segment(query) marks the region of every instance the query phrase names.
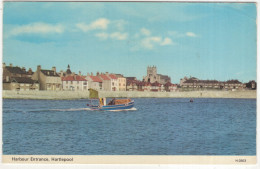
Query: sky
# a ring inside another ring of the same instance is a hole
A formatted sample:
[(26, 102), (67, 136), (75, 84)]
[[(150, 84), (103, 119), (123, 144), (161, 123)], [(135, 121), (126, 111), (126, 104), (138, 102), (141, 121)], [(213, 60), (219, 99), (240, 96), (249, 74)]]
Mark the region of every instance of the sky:
[(120, 73), (127, 77), (134, 76), (141, 80), (146, 74), (147, 66), (156, 66), (158, 74), (169, 75), (173, 83), (179, 83), (180, 78), (193, 76), (205, 80), (218, 80), (223, 81), (235, 79), (245, 82), (256, 79), (256, 3), (209, 3), (151, 2), (4, 2), (3, 21), (3, 62), (8, 65), (11, 63), (16, 66), (31, 68), (35, 71), (38, 64), (44, 69), (51, 69), (54, 65), (58, 71), (66, 71), (68, 63), (73, 72), (78, 73), (80, 70), (83, 74), (101, 72)]

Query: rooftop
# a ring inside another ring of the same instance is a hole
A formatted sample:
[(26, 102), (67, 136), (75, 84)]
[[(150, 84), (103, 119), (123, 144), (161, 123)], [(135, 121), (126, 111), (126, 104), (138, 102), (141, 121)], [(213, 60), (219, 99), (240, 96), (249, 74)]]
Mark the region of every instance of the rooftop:
[(4, 67), (11, 73), (20, 74), (26, 74), (26, 70), (16, 66), (17, 67), (8, 66)]
[(73, 76), (72, 75), (64, 77), (63, 76), (62, 81), (88, 81), (82, 76), (77, 75)]
[(95, 76), (89, 76), (92, 80), (94, 82), (102, 82), (102, 81), (99, 77)]
[(42, 73), (47, 76), (60, 77), (58, 74), (59, 73), (54, 72), (56, 71), (50, 70), (41, 70)]

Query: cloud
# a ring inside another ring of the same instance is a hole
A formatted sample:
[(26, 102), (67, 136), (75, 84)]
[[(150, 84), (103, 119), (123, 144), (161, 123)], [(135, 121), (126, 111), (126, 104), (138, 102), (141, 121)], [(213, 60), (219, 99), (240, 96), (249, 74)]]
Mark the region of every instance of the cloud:
[(186, 32), (186, 36), (191, 37), (196, 37), (198, 36), (194, 33), (192, 32)]
[(127, 33), (115, 32), (114, 32), (110, 34), (103, 32), (101, 33), (99, 33), (95, 34), (95, 36), (102, 40), (105, 40), (109, 38), (116, 40), (124, 40), (128, 38), (128, 34)]
[(161, 38), (163, 37), (157, 36), (152, 36), (150, 37), (149, 37), (142, 39), (141, 43), (141, 47), (142, 45), (145, 49), (149, 49), (149, 50), (153, 49), (155, 45), (165, 46), (168, 45), (173, 45), (173, 43), (171, 39), (167, 37), (163, 39)]
[(146, 36), (150, 36), (151, 34), (151, 33), (148, 29), (144, 28), (142, 28), (141, 31), (142, 34)]
[(168, 34), (173, 37), (177, 38), (190, 37), (198, 37), (198, 35), (192, 32), (180, 33), (182, 32), (174, 31), (169, 31)]
[(113, 39), (119, 40), (123, 40), (127, 39), (128, 35), (127, 33), (113, 32), (115, 33), (113, 33), (109, 36)]
[(81, 23), (76, 24), (76, 27), (83, 31), (83, 32), (87, 32), (89, 31), (98, 29), (105, 30), (107, 29), (108, 25), (111, 22), (107, 19), (103, 18), (100, 18), (96, 20), (89, 24)]
[(161, 44), (162, 46), (169, 45), (173, 44), (173, 43), (171, 39), (166, 37), (166, 39), (165, 37)]
[(14, 27), (8, 34), (8, 36), (14, 36), (22, 34), (43, 34), (56, 33), (60, 34), (64, 32), (65, 29), (63, 25), (59, 24), (53, 25), (45, 23), (39, 22), (35, 23), (33, 23), (25, 25), (19, 26)]

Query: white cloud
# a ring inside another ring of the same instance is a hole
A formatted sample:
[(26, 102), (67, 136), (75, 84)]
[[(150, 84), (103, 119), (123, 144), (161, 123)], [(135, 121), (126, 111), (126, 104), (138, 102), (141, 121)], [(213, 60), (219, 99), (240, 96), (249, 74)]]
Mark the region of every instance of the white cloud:
[(150, 37), (144, 38), (141, 42), (141, 44), (144, 48), (149, 49), (150, 49), (150, 50), (154, 48), (155, 45), (162, 45), (160, 46), (172, 45), (173, 43), (171, 39), (167, 37), (163, 39), (161, 37), (157, 36), (152, 36), (154, 37)]
[(168, 37), (164, 38), (164, 39), (161, 43), (162, 46), (169, 45), (173, 44), (172, 40), (169, 38)]
[(119, 40), (123, 40), (127, 39), (128, 35), (127, 33), (113, 32), (115, 33), (113, 33), (109, 36), (113, 39)]
[(198, 35), (192, 32), (180, 33), (182, 32), (174, 31), (169, 31), (168, 34), (173, 37), (177, 38), (190, 37), (198, 37)]
[(197, 37), (197, 35), (195, 33), (191, 32), (186, 32), (186, 36), (193, 37)]
[(128, 38), (128, 34), (126, 33), (114, 32), (110, 34), (103, 32), (102, 33), (98, 33), (94, 35), (102, 40), (105, 40), (109, 38), (117, 40), (124, 40)]
[(25, 25), (15, 27), (7, 34), (10, 36), (14, 36), (22, 34), (41, 34), (56, 33), (60, 34), (64, 32), (64, 26), (63, 26), (60, 24), (53, 25), (45, 23), (39, 22), (35, 23), (33, 23)]
[(146, 36), (150, 36), (151, 34), (151, 33), (148, 29), (144, 28), (142, 28), (141, 31), (142, 34)]
[(88, 25), (89, 24), (81, 23), (76, 24), (76, 27), (85, 32), (98, 29), (105, 30), (107, 29), (108, 25), (111, 22), (107, 19), (103, 18), (101, 18), (97, 19), (96, 21), (94, 21)]

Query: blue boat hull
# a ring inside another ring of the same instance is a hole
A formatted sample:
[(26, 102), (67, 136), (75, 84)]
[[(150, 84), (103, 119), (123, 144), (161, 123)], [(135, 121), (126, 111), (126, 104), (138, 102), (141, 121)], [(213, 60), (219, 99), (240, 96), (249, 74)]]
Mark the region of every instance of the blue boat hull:
[(112, 105), (101, 106), (97, 106), (91, 105), (89, 106), (91, 110), (125, 110), (130, 109), (134, 107), (134, 101), (132, 101), (126, 104)]

